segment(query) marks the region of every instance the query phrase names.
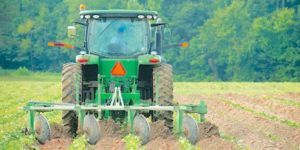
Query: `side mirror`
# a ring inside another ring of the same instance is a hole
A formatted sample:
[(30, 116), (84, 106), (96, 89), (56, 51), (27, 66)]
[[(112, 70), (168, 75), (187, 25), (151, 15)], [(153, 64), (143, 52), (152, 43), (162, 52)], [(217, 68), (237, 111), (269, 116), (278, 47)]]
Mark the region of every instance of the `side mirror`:
[(67, 31), (68, 38), (75, 38), (76, 36), (76, 27), (74, 26), (68, 26)]
[(151, 27), (164, 26), (162, 27), (167, 26), (170, 24), (166, 23), (163, 23), (159, 22), (157, 23), (153, 23), (152, 22)]

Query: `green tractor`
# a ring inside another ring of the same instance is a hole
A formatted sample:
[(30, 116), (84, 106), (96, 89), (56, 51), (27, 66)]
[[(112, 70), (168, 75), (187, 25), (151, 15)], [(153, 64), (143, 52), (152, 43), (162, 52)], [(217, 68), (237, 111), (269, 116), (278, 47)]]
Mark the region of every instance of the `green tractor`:
[[(204, 116), (207, 112), (206, 104), (202, 101), (197, 105), (178, 105), (173, 102), (173, 91), (172, 66), (162, 57), (162, 53), (165, 48), (171, 45), (163, 47), (163, 30), (167, 23), (162, 23), (156, 11), (128, 10), (84, 10), (80, 12), (81, 22), (77, 22), (85, 27), (85, 33), (83, 46), (80, 50), (80, 54), (76, 56), (76, 63), (70, 63), (64, 64), (62, 72), (62, 103), (51, 103), (31, 101), (23, 108), (28, 112), (28, 128), (29, 132), (35, 134), (39, 143), (44, 143), (50, 139), (50, 127), (47, 120), (41, 113), (56, 110), (63, 110), (62, 122), (68, 132), (73, 137), (80, 133), (86, 134), (89, 144), (96, 144), (101, 137), (101, 130), (98, 121), (110, 118), (128, 125), (130, 132), (139, 136), (143, 144), (149, 142), (150, 130), (149, 121), (164, 120), (166, 126), (180, 136), (184, 136), (193, 144), (197, 142), (199, 135), (198, 123), (186, 113), (194, 113), (199, 114), (199, 120), (204, 121)], [(68, 35), (76, 38), (76, 28), (73, 26), (68, 26)], [(79, 49), (71, 45), (60, 43), (47, 43), (51, 46), (61, 46), (70, 48)], [(174, 117), (177, 122), (172, 122)], [(175, 44), (176, 47), (181, 44)], [(176, 115), (172, 114), (176, 111)]]

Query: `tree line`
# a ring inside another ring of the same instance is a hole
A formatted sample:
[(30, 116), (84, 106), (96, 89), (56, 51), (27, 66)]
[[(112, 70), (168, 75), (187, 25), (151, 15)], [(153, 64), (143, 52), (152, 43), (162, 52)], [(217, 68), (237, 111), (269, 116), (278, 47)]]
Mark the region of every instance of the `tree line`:
[(173, 66), (176, 80), (181, 81), (300, 81), (300, 0), (294, 0), (183, 0), (86, 0), (4, 0), (0, 5), (0, 67), (4, 69), (16, 69), (22, 66), (34, 71), (60, 71), (63, 63), (74, 61), (77, 51), (47, 46), (48, 41), (56, 41), (65, 42), (77, 45), (82, 45), (82, 38), (68, 39), (66, 35), (66, 27), (79, 18), (79, 4), (84, 3), (90, 9), (145, 9), (158, 11), (163, 21), (168, 22), (171, 30), (171, 36), (166, 36), (166, 43), (175, 43), (186, 41), (190, 42), (190, 47), (183, 49), (175, 48), (164, 51), (164, 56)]

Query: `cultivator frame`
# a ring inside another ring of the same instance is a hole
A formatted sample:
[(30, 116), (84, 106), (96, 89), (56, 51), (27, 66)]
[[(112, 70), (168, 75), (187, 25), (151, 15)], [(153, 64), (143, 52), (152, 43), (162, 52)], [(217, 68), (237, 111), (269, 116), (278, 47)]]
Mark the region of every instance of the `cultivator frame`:
[[(190, 129), (184, 129), (184, 121), (185, 113), (195, 113), (199, 115), (198, 122), (205, 122), (205, 114), (207, 114), (207, 107), (204, 101), (200, 101), (198, 105), (192, 104), (183, 105), (167, 106), (163, 106), (158, 103), (158, 99), (159, 91), (157, 87), (155, 88), (157, 94), (155, 98), (157, 103), (153, 104), (138, 104), (129, 106), (124, 104), (122, 96), (123, 95), (119, 87), (115, 87), (115, 92), (111, 94), (111, 102), (105, 105), (101, 104), (101, 96), (97, 96), (94, 103), (81, 104), (79, 98), (80, 91), (79, 90), (79, 75), (75, 73), (74, 77), (76, 82), (75, 89), (76, 94), (75, 96), (76, 104), (69, 103), (57, 102), (43, 102), (30, 100), (22, 109), (28, 112), (28, 127), (27, 129), (30, 134), (36, 134), (37, 138), (40, 143), (44, 143), (46, 140), (50, 139), (50, 127), (49, 123), (45, 117), (40, 113), (55, 111), (75, 111), (78, 117), (78, 132), (83, 134), (84, 121), (86, 116), (90, 114), (97, 114), (97, 123), (99, 120), (108, 119), (109, 115), (106, 114), (107, 111), (127, 111), (127, 125), (129, 125), (130, 133), (135, 133), (134, 122), (135, 116), (138, 116), (139, 112), (141, 112), (141, 114), (146, 111), (172, 111), (176, 113), (175, 118), (176, 122), (175, 127), (175, 134), (179, 136), (184, 136), (185, 132), (192, 132), (190, 131), (184, 131)], [(100, 88), (101, 88), (101, 77), (98, 73), (97, 81)], [(189, 124), (197, 124), (193, 118), (189, 117)], [(89, 141), (92, 145), (93, 144), (97, 143), (97, 139), (94, 143)], [(157, 80), (157, 83), (159, 80), (159, 76), (156, 76)], [(35, 122), (36, 116), (38, 120), (38, 123)], [(99, 91), (97, 89), (98, 93), (96, 94), (100, 95)], [(142, 141), (143, 144), (147, 141)], [(197, 127), (198, 132), (198, 124)]]
[(78, 128), (79, 126), (79, 131), (82, 131), (84, 123), (84, 119), (88, 112), (97, 112), (98, 116), (97, 120), (101, 120), (101, 112), (106, 110), (115, 111), (125, 111), (128, 113), (127, 118), (127, 122), (130, 128), (130, 132), (134, 134), (133, 122), (134, 124), (134, 118), (138, 113), (138, 111), (144, 111), (142, 110), (153, 111), (172, 111), (177, 113), (176, 117), (175, 134), (182, 136), (184, 132), (183, 125), (183, 119), (185, 113), (194, 113), (199, 114), (199, 118), (200, 122), (205, 122), (205, 115), (207, 112), (207, 107), (204, 101), (200, 101), (199, 105), (189, 105), (167, 106), (161, 106), (157, 105), (153, 106), (105, 106), (92, 104), (86, 105), (75, 104), (65, 103), (43, 102), (33, 101), (29, 101), (23, 109), (28, 112), (28, 129), (29, 133), (36, 133), (35, 124), (35, 115), (38, 113), (61, 110), (60, 111), (66, 110), (69, 111), (71, 110), (76, 112), (78, 116), (79, 123)]

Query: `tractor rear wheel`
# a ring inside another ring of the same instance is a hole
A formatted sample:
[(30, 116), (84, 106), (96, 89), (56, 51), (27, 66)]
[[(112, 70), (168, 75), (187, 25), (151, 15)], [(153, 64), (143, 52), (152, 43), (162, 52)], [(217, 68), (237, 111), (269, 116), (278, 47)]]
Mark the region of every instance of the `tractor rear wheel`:
[[(172, 106), (173, 104), (173, 91), (172, 66), (168, 64), (160, 64), (162, 65), (155, 66), (153, 69), (153, 101), (156, 102), (156, 98), (157, 96), (159, 106), (160, 105), (167, 106)], [(170, 129), (174, 128), (173, 127), (173, 112), (171, 111), (162, 111), (157, 114), (155, 111), (152, 117), (155, 122), (158, 118), (165, 121), (165, 126), (166, 126)]]
[[(63, 65), (62, 76), (62, 102), (64, 103), (68, 103), (75, 104), (76, 102), (76, 85), (78, 81), (76, 81), (76, 75), (78, 75), (79, 82), (81, 83), (81, 66), (77, 64), (73, 63), (68, 63)], [(67, 131), (72, 137), (76, 136), (78, 125), (78, 117), (75, 111), (63, 111), (62, 114), (62, 122), (64, 126)], [(81, 86), (77, 86), (79, 87), (79, 91), (81, 91)]]

